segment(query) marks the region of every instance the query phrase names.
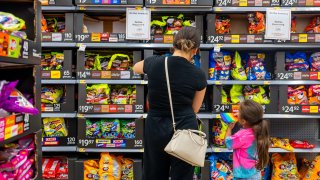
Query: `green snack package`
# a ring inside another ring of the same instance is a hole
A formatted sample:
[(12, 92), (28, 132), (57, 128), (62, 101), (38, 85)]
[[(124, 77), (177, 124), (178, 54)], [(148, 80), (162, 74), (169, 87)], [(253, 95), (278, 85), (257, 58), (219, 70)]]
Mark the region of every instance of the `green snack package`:
[(86, 101), (88, 104), (109, 104), (110, 98), (110, 89), (108, 84), (96, 84), (92, 85), (87, 85), (86, 90), (87, 94)]
[(53, 104), (60, 103), (60, 101), (64, 93), (64, 89), (63, 86), (59, 85), (46, 85), (41, 87), (41, 101), (42, 103)]
[(270, 100), (267, 95), (265, 89), (261, 86), (259, 86), (259, 90), (258, 95), (257, 95), (259, 99), (259, 103), (265, 105), (270, 104)]
[(87, 119), (86, 122), (86, 137), (89, 138), (101, 138), (101, 123), (99, 121), (94, 123), (91, 120)]
[(98, 70), (109, 70), (109, 64), (111, 60), (110, 59), (111, 56), (110, 55), (106, 56), (100, 56), (99, 54), (98, 59), (99, 63), (100, 61), (100, 69)]
[(121, 122), (117, 119), (113, 119), (115, 120), (101, 120), (101, 127), (102, 137), (105, 138), (116, 139), (121, 138), (120, 123)]
[(43, 124), (44, 132), (46, 137), (64, 137), (68, 136), (68, 131), (65, 124), (64, 118), (44, 118), (43, 120)]
[(24, 28), (25, 28), (25, 21), (13, 15), (14, 14), (4, 12), (0, 12), (0, 30), (9, 31), (9, 32), (18, 31)]
[(233, 85), (230, 91), (230, 95), (232, 104), (237, 104), (244, 100), (243, 93), (242, 94), (243, 86), (241, 85)]
[(222, 101), (221, 99), (221, 104), (228, 104), (228, 98), (226, 93), (224, 89), (222, 87), (221, 91)]
[(135, 129), (136, 127), (135, 120), (121, 120), (121, 130), (122, 138), (129, 139), (134, 139), (135, 137)]
[(130, 57), (128, 55), (124, 54), (115, 54), (113, 55), (112, 55), (108, 64), (108, 70), (129, 70), (131, 63)]
[(231, 76), (236, 80), (247, 80), (247, 76), (246, 75), (245, 70), (242, 65), (241, 62), (241, 58), (240, 54), (236, 50), (234, 57), (232, 65)]
[(10, 34), (9, 39), (8, 55), (8, 57), (17, 58), (21, 57), (20, 56), (21, 46), (21, 39), (19, 37), (11, 36)]

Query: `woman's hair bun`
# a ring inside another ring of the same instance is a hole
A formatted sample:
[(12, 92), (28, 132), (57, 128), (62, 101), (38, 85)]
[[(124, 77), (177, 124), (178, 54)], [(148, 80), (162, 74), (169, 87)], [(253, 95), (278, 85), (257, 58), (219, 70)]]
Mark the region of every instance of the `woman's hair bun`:
[(189, 52), (191, 50), (195, 48), (195, 43), (193, 41), (186, 39), (180, 39), (179, 41), (178, 39), (176, 46), (177, 44), (177, 48), (185, 52)]
[(192, 50), (193, 49), (199, 48), (201, 39), (200, 34), (195, 27), (184, 27), (175, 35), (173, 44), (175, 49), (181, 50), (185, 52), (188, 52)]

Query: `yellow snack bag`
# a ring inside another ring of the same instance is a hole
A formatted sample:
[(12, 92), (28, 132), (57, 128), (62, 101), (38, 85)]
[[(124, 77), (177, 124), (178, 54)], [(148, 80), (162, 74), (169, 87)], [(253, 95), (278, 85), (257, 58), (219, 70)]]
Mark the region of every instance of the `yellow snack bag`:
[(133, 165), (133, 161), (129, 159), (125, 158), (121, 158), (121, 180), (134, 180)]
[(63, 137), (68, 136), (68, 131), (65, 124), (64, 118), (45, 118), (44, 117), (43, 122), (44, 133), (46, 137)]
[(319, 180), (320, 178), (320, 155), (318, 155), (311, 163), (310, 161), (308, 165), (307, 163), (308, 168), (305, 174), (303, 175), (305, 176), (301, 176), (301, 179), (304, 180)]
[(287, 153), (282, 156), (281, 154), (277, 153), (272, 154), (272, 158), (271, 159), (273, 165), (272, 176), (271, 180), (299, 180), (299, 176), (295, 154), (290, 152), (291, 153)]
[(113, 156), (108, 153), (101, 153), (101, 157), (99, 163), (99, 172), (100, 180), (120, 180), (121, 178), (121, 163)]
[(98, 163), (94, 160), (88, 160), (84, 162), (84, 180), (99, 180), (99, 176), (98, 171), (99, 171), (99, 167)]
[(289, 151), (293, 152), (294, 150), (294, 148), (290, 145), (289, 140), (290, 139), (284, 139), (272, 137), (270, 138), (272, 145), (272, 147), (277, 148), (281, 148), (286, 150)]

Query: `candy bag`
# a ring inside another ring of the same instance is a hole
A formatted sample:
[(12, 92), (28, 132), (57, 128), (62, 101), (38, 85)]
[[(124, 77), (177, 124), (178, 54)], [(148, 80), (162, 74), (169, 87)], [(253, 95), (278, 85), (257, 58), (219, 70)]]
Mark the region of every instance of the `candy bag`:
[(184, 15), (183, 14), (179, 14), (177, 17), (173, 16), (166, 16), (162, 17), (166, 20), (166, 30), (165, 34), (168, 35), (170, 35), (177, 34), (177, 33), (183, 26)]
[(306, 149), (311, 149), (315, 148), (315, 145), (311, 144), (307, 141), (291, 140), (290, 139), (290, 144), (293, 148)]
[(121, 137), (120, 126), (120, 121), (117, 119), (113, 120), (101, 120), (101, 126), (102, 138), (106, 138), (117, 139)]
[(247, 63), (246, 71), (248, 75), (248, 80), (270, 80), (271, 78), (271, 74), (268, 72), (267, 71), (265, 67), (265, 54), (263, 53), (249, 53), (247, 56)]
[(43, 15), (42, 14), (41, 23), (42, 26), (41, 27), (41, 32), (47, 32), (48, 28), (47, 26), (47, 22)]
[(310, 105), (319, 105), (320, 103), (320, 85), (311, 85), (308, 89), (308, 100)]
[(42, 173), (43, 173), (42, 177), (46, 179), (55, 179), (59, 170), (60, 164), (60, 160), (53, 158), (43, 158), (42, 161)]
[(311, 54), (311, 55), (309, 59), (309, 62), (311, 66), (310, 69), (312, 71), (320, 71), (320, 52), (318, 52)]
[(122, 120), (121, 123), (121, 130), (122, 138), (129, 139), (134, 139), (135, 137), (135, 129), (136, 127), (135, 120)]
[(67, 159), (61, 159), (61, 161), (59, 169), (57, 173), (57, 174), (56, 178), (59, 179), (65, 179), (67, 180), (68, 178), (68, 164)]
[(301, 165), (299, 169), (299, 174), (301, 178), (299, 179), (304, 179), (304, 176), (305, 178), (308, 172), (309, 168), (311, 168), (311, 164), (312, 165), (310, 161), (304, 158), (301, 160)]
[(309, 23), (305, 29), (305, 32), (308, 33), (320, 33), (320, 17), (314, 17), (310, 23)]
[(88, 161), (84, 161), (84, 180), (99, 180), (99, 164), (94, 160), (86, 160)]
[(229, 180), (233, 179), (232, 165), (232, 161), (227, 157), (230, 157), (230, 153), (216, 153), (218, 154), (213, 154), (208, 158), (210, 162), (210, 174), (211, 180)]
[(17, 17), (10, 13), (2, 12), (0, 12), (0, 30), (9, 31), (9, 32), (18, 31), (25, 28), (25, 21)]
[(41, 87), (41, 102), (44, 103), (49, 104), (53, 104), (60, 103), (60, 101), (62, 97), (64, 94), (64, 90), (63, 86), (59, 85), (46, 85)]
[(47, 32), (57, 32), (57, 19), (55, 18), (48, 18), (47, 20), (46, 18), (47, 26)]
[(305, 173), (301, 174), (300, 173), (301, 180), (316, 180), (320, 179), (320, 156), (318, 156), (320, 155), (316, 156), (314, 160), (311, 162), (307, 162), (309, 161), (305, 160), (306, 161), (305, 164), (307, 164), (303, 166), (307, 166), (307, 169)]
[[(85, 56), (85, 70), (99, 70), (95, 67), (95, 63), (97, 54), (90, 53), (86, 53)], [(100, 67), (100, 63), (99, 61), (99, 65)]]
[(34, 171), (31, 167), (24, 176), (19, 179), (20, 180), (28, 180), (32, 179), (34, 172)]
[(13, 171), (17, 169), (26, 162), (29, 154), (29, 151), (27, 150), (22, 150), (13, 158), (9, 160), (11, 161), (1, 164), (0, 165), (0, 171)]
[(86, 137), (89, 138), (100, 138), (102, 136), (101, 129), (101, 125), (99, 121), (94, 123), (93, 123), (89, 120), (87, 118), (86, 123)]
[(273, 166), (273, 171), (271, 180), (285, 180), (292, 179), (297, 180), (299, 179), (299, 175), (298, 171), (296, 158), (294, 153), (285, 153), (282, 157), (282, 155), (278, 153), (273, 153), (271, 159)]
[(290, 139), (284, 139), (272, 137), (270, 138), (271, 142), (273, 148), (281, 148), (286, 150), (289, 151), (293, 152), (294, 150), (294, 148), (290, 145), (289, 140)]
[(291, 21), (291, 33), (296, 33), (297, 32), (296, 21), (296, 17), (294, 16), (292, 16)]
[(249, 13), (248, 15), (248, 19), (249, 25), (248, 30), (249, 34), (263, 34), (265, 31), (265, 19), (264, 14), (263, 14), (259, 12), (254, 12), (256, 13)]
[(87, 104), (109, 104), (110, 96), (110, 89), (108, 84), (96, 84), (89, 86), (88, 84), (86, 88), (87, 95), (86, 100)]
[(242, 65), (241, 62), (241, 58), (240, 54), (236, 51), (233, 59), (231, 72), (231, 76), (236, 80), (247, 80), (247, 76), (246, 75), (245, 70)]
[(259, 86), (259, 90), (258, 95), (259, 103), (265, 105), (271, 104), (270, 103), (270, 99), (266, 93), (266, 92), (263, 86)]
[(212, 132), (213, 130), (213, 142), (215, 146), (221, 147), (225, 147), (225, 137), (228, 126), (228, 125), (221, 120), (217, 121), (215, 121), (214, 124)]
[(108, 70), (129, 70), (131, 63), (130, 57), (128, 55), (124, 54), (116, 54), (112, 55), (110, 60), (108, 64)]
[(306, 86), (288, 86), (288, 104), (295, 105), (307, 105), (309, 104), (307, 94), (305, 87)]
[(229, 103), (226, 91), (222, 88), (221, 91), (222, 101), (221, 99), (221, 104), (229, 104)]
[(209, 74), (210, 80), (229, 80), (230, 78), (231, 60), (232, 60), (231, 55), (229, 52), (215, 52), (212, 50), (210, 51), (209, 64)]
[(43, 120), (43, 124), (44, 130), (46, 137), (64, 137), (68, 136), (68, 131), (65, 124), (64, 118), (44, 118)]
[(99, 175), (101, 179), (108, 180), (120, 180), (121, 178), (121, 164), (114, 156), (109, 154), (110, 153), (101, 153), (101, 157), (99, 163)]
[(304, 72), (309, 70), (309, 63), (307, 61), (306, 53), (302, 52), (297, 52), (293, 54), (286, 52), (285, 55), (285, 69), (288, 71), (302, 71)]
[(245, 99), (242, 92), (243, 90), (243, 86), (241, 85), (232, 85), (232, 87), (230, 91), (230, 95), (232, 104), (237, 104), (241, 102)]
[(216, 17), (215, 25), (216, 29), (216, 34), (230, 34), (231, 32), (231, 18), (229, 16), (225, 15), (221, 15)]
[(164, 33), (164, 27), (165, 27), (167, 23), (166, 24), (166, 20), (165, 18), (167, 17), (162, 17), (162, 21), (158, 20), (153, 20), (151, 23), (151, 35), (163, 35)]
[(133, 163), (133, 161), (129, 159), (125, 158), (120, 158), (121, 166), (121, 180), (134, 180)]

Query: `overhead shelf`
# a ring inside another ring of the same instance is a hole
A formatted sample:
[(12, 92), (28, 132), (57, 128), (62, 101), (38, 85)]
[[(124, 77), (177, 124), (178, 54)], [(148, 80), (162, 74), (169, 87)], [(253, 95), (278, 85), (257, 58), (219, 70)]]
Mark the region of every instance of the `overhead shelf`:
[(94, 80), (90, 79), (92, 80), (77, 80), (77, 83), (81, 83), (94, 84), (115, 84), (119, 85), (124, 84), (128, 85), (131, 84), (129, 85), (142, 84), (146, 84), (149, 82), (142, 80), (103, 80), (105, 79), (99, 80)]
[(41, 117), (44, 118), (55, 117), (55, 118), (59, 117), (68, 118), (75, 118), (77, 117), (77, 113), (41, 113)]
[(146, 116), (146, 114), (78, 114), (77, 116), (80, 118), (136, 118), (134, 119), (138, 118), (142, 118), (141, 117), (145, 118)]
[(74, 6), (41, 6), (41, 10), (44, 12), (71, 12), (76, 11), (76, 7)]
[(77, 147), (75, 146), (55, 146), (49, 147), (43, 146), (42, 148), (42, 152), (75, 152), (77, 151)]
[(4, 146), (4, 145), (18, 140), (21, 139), (21, 138), (31, 134), (35, 133), (35, 129), (32, 128), (26, 131), (21, 134), (14, 136), (6, 140), (0, 142), (0, 147)]
[(15, 58), (0, 56), (0, 66), (1, 68), (1, 63), (6, 63), (6, 67), (7, 65), (7, 63), (15, 64), (28, 65), (39, 65), (40, 63), (40, 57), (39, 59), (33, 58), (26, 59), (20, 58)]
[(253, 85), (251, 84), (258, 85), (297, 85), (299, 84), (304, 85), (308, 85), (319, 84), (320, 82), (319, 81), (311, 80), (266, 80), (268, 81), (260, 80), (248, 80), (244, 81), (236, 80), (209, 80), (206, 82), (210, 85), (232, 85), (236, 84), (241, 85)]
[(76, 84), (77, 82), (77, 80), (62, 80), (64, 79), (60, 80), (61, 79), (57, 80), (41, 80), (41, 84)]
[(41, 45), (42, 48), (46, 48), (46, 47), (50, 48), (54, 48), (67, 47), (73, 48), (76, 47), (76, 43), (74, 42), (42, 42)]

